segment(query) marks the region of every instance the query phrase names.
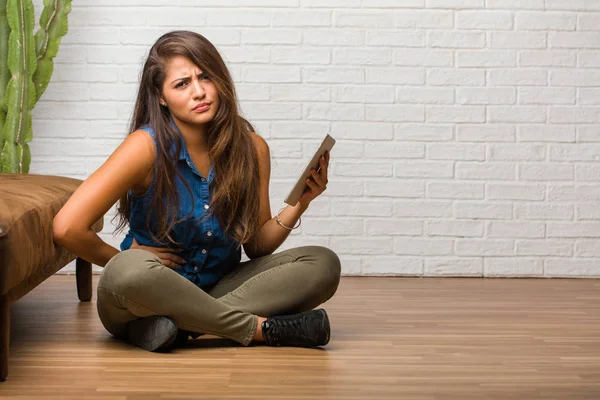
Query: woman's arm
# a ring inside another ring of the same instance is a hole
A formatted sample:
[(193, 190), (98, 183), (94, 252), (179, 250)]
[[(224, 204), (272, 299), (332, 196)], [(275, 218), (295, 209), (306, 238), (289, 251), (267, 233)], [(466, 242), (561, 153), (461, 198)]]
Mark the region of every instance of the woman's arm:
[[(285, 240), (291, 231), (283, 227), (277, 223), (276, 218), (271, 216), (269, 197), (270, 165), (270, 153), (267, 143), (259, 135), (254, 135), (259, 161), (260, 189), (260, 228), (255, 238), (244, 245), (244, 250), (247, 256), (252, 259), (273, 253)], [(326, 189), (327, 179), (327, 170), (329, 158), (329, 154), (327, 154), (325, 159), (320, 160), (321, 171), (318, 173), (313, 172), (312, 176), (307, 183), (310, 189), (303, 194), (299, 202), (294, 206), (286, 206), (279, 216), (280, 222), (287, 227), (293, 227), (304, 212), (308, 207), (309, 203)]]
[(155, 158), (155, 145), (153, 140), (145, 131), (139, 130), (129, 135), (100, 168), (84, 181), (54, 218), (53, 223), (53, 235), (54, 241), (62, 245), (79, 257), (99, 266), (104, 266), (119, 250), (105, 243), (90, 227), (102, 217), (119, 198), (135, 185), (145, 182), (152, 169)]

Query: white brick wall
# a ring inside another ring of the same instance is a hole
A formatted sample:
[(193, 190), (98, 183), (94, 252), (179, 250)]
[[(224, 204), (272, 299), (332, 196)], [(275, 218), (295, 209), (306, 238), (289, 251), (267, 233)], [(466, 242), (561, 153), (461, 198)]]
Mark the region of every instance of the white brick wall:
[[(159, 35), (171, 29), (192, 29), (205, 35), (221, 50), (235, 78), (243, 111), (269, 143), (274, 157), (271, 189), (272, 212), (276, 212), (309, 155), (326, 132), (339, 140), (332, 154), (329, 190), (311, 205), (300, 229), (292, 234), (281, 249), (306, 244), (330, 245), (342, 257), (344, 274), (450, 276), (600, 276), (600, 53), (600, 0), (235, 0), (88, 0), (73, 3), (69, 31), (60, 47), (51, 84), (35, 110), (32, 172), (86, 178), (102, 163), (124, 137), (143, 57)], [(112, 237), (111, 210), (101, 237), (117, 247), (122, 237)], [(36, 13), (40, 14), (42, 0), (36, 0)]]

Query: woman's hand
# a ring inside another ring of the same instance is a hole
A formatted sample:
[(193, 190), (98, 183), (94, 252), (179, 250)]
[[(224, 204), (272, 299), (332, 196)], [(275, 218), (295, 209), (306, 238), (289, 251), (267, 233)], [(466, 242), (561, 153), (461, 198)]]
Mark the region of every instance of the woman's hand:
[(328, 180), (328, 169), (330, 157), (329, 151), (326, 151), (325, 155), (319, 159), (319, 166), (317, 171), (314, 167), (311, 171), (311, 176), (307, 179), (306, 183), (308, 187), (302, 195), (298, 203), (302, 209), (308, 208), (309, 203), (325, 191)]
[(133, 239), (131, 249), (140, 249), (144, 250), (149, 251), (158, 256), (166, 267), (173, 269), (179, 269), (187, 261), (173, 253), (181, 251), (181, 249), (161, 248), (146, 246), (139, 245), (134, 237)]

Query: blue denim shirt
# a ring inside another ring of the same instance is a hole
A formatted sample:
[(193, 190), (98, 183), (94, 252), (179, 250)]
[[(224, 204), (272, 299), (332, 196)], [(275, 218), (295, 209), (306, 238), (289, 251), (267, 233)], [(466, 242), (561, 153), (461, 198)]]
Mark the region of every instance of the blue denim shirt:
[[(200, 223), (202, 214), (209, 209), (211, 195), (209, 186), (214, 178), (214, 169), (211, 163), (208, 177), (202, 176), (196, 168), (182, 138), (183, 143), (177, 163), (177, 168), (191, 188), (193, 196), (191, 196), (180, 178), (176, 178), (176, 186), (179, 198), (178, 220), (191, 213), (193, 204), (193, 213), (173, 227), (172, 236), (179, 244), (179, 248), (183, 249), (178, 255), (187, 261), (181, 268), (175, 271), (195, 284), (200, 287), (212, 286), (222, 277), (236, 266), (241, 261), (241, 248), (237, 247), (238, 243), (224, 233), (215, 214)], [(131, 208), (129, 225), (130, 229), (120, 246), (122, 251), (130, 248), (134, 237), (140, 245), (159, 247), (165, 247), (154, 241), (146, 226), (147, 215), (151, 214), (151, 226), (156, 226), (156, 217), (155, 210), (149, 209), (153, 191), (153, 182), (144, 195), (136, 196), (131, 191), (127, 192), (131, 202)], [(155, 134), (152, 128), (148, 125), (141, 128), (149, 133), (156, 142)]]

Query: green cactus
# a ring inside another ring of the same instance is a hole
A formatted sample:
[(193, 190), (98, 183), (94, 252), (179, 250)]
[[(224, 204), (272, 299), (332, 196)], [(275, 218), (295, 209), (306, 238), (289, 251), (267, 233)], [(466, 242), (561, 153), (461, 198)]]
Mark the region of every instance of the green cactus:
[(28, 144), (33, 138), (31, 112), (46, 88), (53, 72), (53, 59), (57, 53), (61, 38), (67, 33), (68, 25), (67, 16), (71, 9), (71, 0), (44, 0), (44, 9), (40, 18), (40, 28), (34, 37), (33, 33), (34, 23), (34, 8), (31, 0), (0, 0), (0, 172), (28, 173), (31, 156)]

